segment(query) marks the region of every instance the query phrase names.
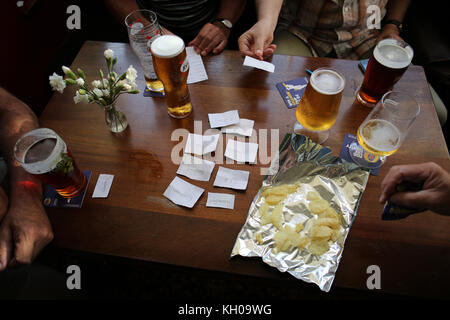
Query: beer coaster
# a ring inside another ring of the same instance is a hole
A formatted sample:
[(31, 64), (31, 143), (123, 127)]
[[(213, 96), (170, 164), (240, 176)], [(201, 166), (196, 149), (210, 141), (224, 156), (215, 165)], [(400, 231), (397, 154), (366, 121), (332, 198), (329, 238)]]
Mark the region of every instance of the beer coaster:
[[(345, 136), (341, 149), (340, 153), (340, 157), (341, 159), (345, 159), (346, 161), (354, 163), (349, 153), (349, 148), (352, 143), (353, 142), (357, 142), (357, 138), (355, 135), (347, 133)], [(379, 171), (379, 168), (375, 168), (370, 170), (370, 174), (377, 176)]]
[(282, 82), (276, 84), (276, 86), (288, 109), (292, 108), (296, 108), (300, 100), (308, 82), (308, 77), (302, 77), (291, 80)]
[(50, 186), (47, 186), (44, 193), (44, 197), (43, 204), (45, 207), (68, 208), (81, 208), (87, 189), (91, 175), (91, 171), (83, 170), (83, 174), (86, 176), (87, 180), (86, 186), (83, 192), (78, 196), (74, 198), (68, 199), (64, 198), (58, 194), (54, 188)]
[(161, 97), (161, 98), (165, 97), (165, 96), (164, 92), (160, 92), (152, 91), (147, 88), (147, 86), (146, 85), (143, 91), (143, 96), (146, 97)]

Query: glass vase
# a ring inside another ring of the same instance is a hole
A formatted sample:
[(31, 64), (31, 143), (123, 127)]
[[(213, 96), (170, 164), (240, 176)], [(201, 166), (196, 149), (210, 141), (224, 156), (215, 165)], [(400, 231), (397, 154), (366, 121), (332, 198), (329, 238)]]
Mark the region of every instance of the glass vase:
[(123, 131), (127, 128), (128, 124), (128, 122), (126, 116), (121, 112), (116, 109), (115, 104), (115, 103), (112, 104), (104, 107), (106, 124), (109, 130), (114, 133), (119, 133)]

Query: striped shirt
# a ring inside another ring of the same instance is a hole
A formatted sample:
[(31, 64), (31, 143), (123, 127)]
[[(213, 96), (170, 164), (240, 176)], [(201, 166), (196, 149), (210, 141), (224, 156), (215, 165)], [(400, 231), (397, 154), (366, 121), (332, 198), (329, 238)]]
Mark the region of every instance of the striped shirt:
[(388, 0), (285, 0), (281, 9), (278, 26), (288, 30), (306, 43), (310, 48), (315, 56), (326, 56), (334, 52), (338, 58), (345, 59), (358, 59), (373, 48), (376, 44), (376, 39), (380, 32), (378, 29), (369, 29), (367, 26), (367, 20), (372, 13), (367, 14), (367, 8), (371, 5), (377, 5), (380, 9), (380, 20), (384, 17), (386, 10), (385, 8)]
[(206, 23), (213, 21), (218, 11), (220, 4), (220, 0), (136, 0), (136, 2), (141, 9), (147, 9), (155, 12), (158, 17), (159, 24), (167, 29), (183, 38), (186, 42), (192, 40)]

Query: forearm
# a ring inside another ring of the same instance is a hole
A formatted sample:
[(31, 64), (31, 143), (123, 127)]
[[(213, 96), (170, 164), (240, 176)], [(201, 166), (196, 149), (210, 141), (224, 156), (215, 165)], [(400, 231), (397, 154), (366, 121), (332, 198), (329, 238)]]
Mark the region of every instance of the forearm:
[(27, 173), (15, 160), (13, 151), (15, 143), (21, 136), (30, 131), (39, 127), (38, 120), (32, 110), (27, 107), (27, 105), (0, 87), (0, 153), (5, 159), (8, 165), (10, 180), (10, 199), (11, 203), (15, 202), (17, 198), (20, 202), (25, 195), (35, 198), (40, 197), (42, 192), (40, 181), (35, 177)]
[(245, 8), (246, 2), (248, 1), (244, 0), (222, 0), (221, 3), (217, 17), (229, 20), (233, 24), (237, 22)]
[(279, 14), (282, 6), (283, 0), (255, 0), (257, 11), (258, 17), (258, 21), (262, 21), (262, 20), (266, 21), (273, 31), (275, 30), (277, 23)]
[(108, 8), (113, 15), (120, 24), (123, 24), (127, 15), (132, 12), (140, 9), (138, 5), (136, 4), (135, 0), (105, 0), (105, 3)]
[(390, 0), (387, 5), (387, 11), (385, 19), (388, 20), (397, 20), (401, 22), (403, 21), (405, 15), (410, 3), (410, 0)]

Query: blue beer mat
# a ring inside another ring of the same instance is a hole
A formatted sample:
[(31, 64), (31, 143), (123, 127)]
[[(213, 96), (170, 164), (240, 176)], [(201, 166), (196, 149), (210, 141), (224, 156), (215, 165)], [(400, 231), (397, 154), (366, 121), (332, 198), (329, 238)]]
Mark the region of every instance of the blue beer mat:
[(91, 175), (91, 171), (83, 170), (83, 174), (86, 176), (87, 180), (86, 186), (83, 192), (78, 196), (74, 198), (68, 199), (64, 198), (58, 194), (54, 188), (50, 186), (46, 186), (44, 194), (43, 204), (45, 207), (66, 208), (81, 208), (83, 203), (84, 198), (88, 187)]
[(146, 97), (161, 97), (161, 98), (165, 97), (165, 94), (162, 92), (158, 92), (152, 91), (147, 88), (147, 86), (146, 85), (143, 91), (143, 96)]
[(288, 109), (292, 108), (296, 108), (300, 100), (308, 82), (308, 77), (302, 77), (291, 80), (282, 82), (276, 84), (276, 86)]
[[(357, 143), (357, 138), (355, 135), (347, 133), (345, 136), (341, 149), (340, 153), (340, 157), (341, 159), (345, 159), (346, 161), (354, 163), (349, 153), (349, 146), (350, 146), (352, 142), (356, 141)], [(370, 170), (370, 173), (375, 176), (377, 176), (379, 171), (379, 168), (375, 168)]]

